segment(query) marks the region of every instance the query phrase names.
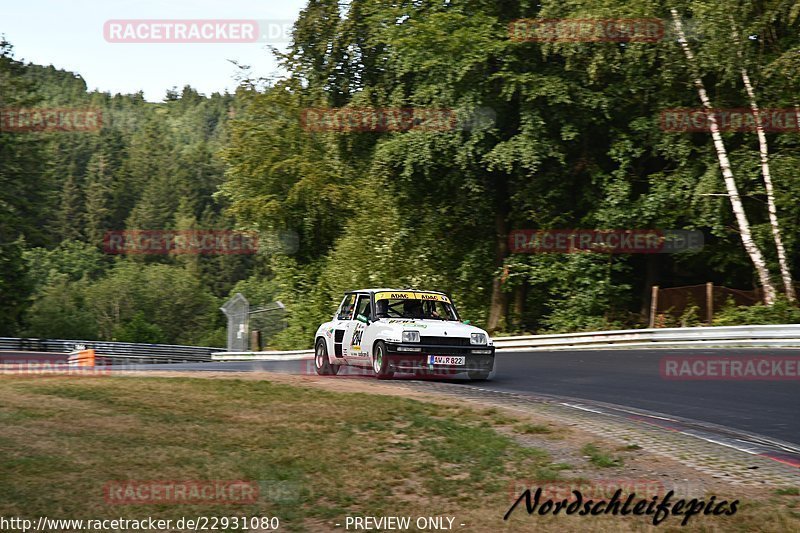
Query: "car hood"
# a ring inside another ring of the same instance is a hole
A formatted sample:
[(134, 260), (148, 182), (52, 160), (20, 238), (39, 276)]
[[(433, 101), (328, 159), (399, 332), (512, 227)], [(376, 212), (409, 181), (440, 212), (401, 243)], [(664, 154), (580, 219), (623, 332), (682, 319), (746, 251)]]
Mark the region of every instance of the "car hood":
[(460, 322), (452, 321), (446, 321), (431, 319), (384, 319), (377, 322), (384, 326), (389, 326), (396, 331), (398, 338), (403, 330), (415, 330), (419, 331), (421, 336), (436, 336), (460, 338), (469, 338), (471, 333), (481, 333), (486, 334), (490, 344), (493, 343), (485, 331), (477, 327)]

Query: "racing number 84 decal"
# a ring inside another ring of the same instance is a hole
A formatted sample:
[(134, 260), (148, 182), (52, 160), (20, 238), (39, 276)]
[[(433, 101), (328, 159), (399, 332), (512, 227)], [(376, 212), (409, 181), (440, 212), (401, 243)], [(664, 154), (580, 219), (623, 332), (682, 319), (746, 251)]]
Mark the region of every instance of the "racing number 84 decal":
[(352, 338), (351, 345), (354, 349), (359, 349), (360, 351), (360, 346), (363, 334), (365, 328), (359, 324), (353, 334)]

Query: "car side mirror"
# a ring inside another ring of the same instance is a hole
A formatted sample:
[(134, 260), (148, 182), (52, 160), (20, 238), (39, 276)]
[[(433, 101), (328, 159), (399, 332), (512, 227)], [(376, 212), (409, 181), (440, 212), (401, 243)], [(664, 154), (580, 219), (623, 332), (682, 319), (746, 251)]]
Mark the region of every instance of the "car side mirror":
[(369, 325), (370, 322), (368, 318), (362, 314), (358, 314), (356, 318), (357, 321), (362, 322), (368, 325)]
[(469, 320), (464, 320), (463, 323), (467, 325), (471, 324), (471, 321)]

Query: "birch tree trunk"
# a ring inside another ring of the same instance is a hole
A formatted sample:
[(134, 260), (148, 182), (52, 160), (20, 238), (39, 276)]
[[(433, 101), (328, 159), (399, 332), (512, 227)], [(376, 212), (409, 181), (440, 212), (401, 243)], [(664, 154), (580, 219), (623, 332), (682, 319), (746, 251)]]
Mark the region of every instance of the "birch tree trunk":
[[(742, 62), (741, 75), (754, 117), (759, 146), (761, 169), (766, 191), (769, 218), (773, 236), (775, 242), (780, 270), (786, 296), (792, 302), (796, 301), (796, 296), (794, 288), (794, 284), (788, 264), (785, 248), (783, 244), (777, 213), (774, 195), (774, 191), (769, 164), (768, 145), (766, 135), (762, 124), (760, 111), (746, 66)], [(739, 39), (734, 28), (734, 41), (737, 47), (739, 58), (743, 60)]]
[(786, 296), (791, 301), (795, 301), (796, 297), (793, 282), (786, 255), (781, 235), (774, 196), (774, 190), (770, 172), (767, 139), (760, 118), (760, 112), (746, 67), (742, 67), (742, 77), (754, 116), (759, 144), (762, 174), (765, 186), (770, 224), (777, 251), (780, 270)]
[[(757, 244), (753, 241), (749, 223), (737, 187), (716, 118), (713, 113), (709, 113), (708, 120), (712, 137), (729, 198), (737, 223), (743, 245), (753, 264), (764, 292), (764, 300), (767, 305), (772, 305), (775, 300), (775, 292), (765, 260)], [(694, 56), (685, 37), (681, 19), (676, 9), (672, 8), (671, 13), (680, 44), (686, 56), (694, 83), (703, 106), (710, 111), (714, 110), (711, 103), (702, 80), (695, 68)]]

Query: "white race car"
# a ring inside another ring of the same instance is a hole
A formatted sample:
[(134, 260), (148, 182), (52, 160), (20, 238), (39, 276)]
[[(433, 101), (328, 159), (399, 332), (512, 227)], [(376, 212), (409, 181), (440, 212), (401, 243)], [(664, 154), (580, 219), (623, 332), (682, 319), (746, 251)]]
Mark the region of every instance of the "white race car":
[(422, 291), (414, 289), (364, 289), (346, 293), (333, 319), (321, 325), (315, 335), (315, 368), (319, 375), (336, 375), (344, 365), (362, 368), (371, 368), (379, 379), (389, 379), (396, 373), (420, 373), (435, 376), (451, 376), (463, 374), (472, 379), (487, 379), (494, 370), (495, 348), (492, 340), (484, 330), (460, 321), (456, 308), (446, 294), (435, 291)]

